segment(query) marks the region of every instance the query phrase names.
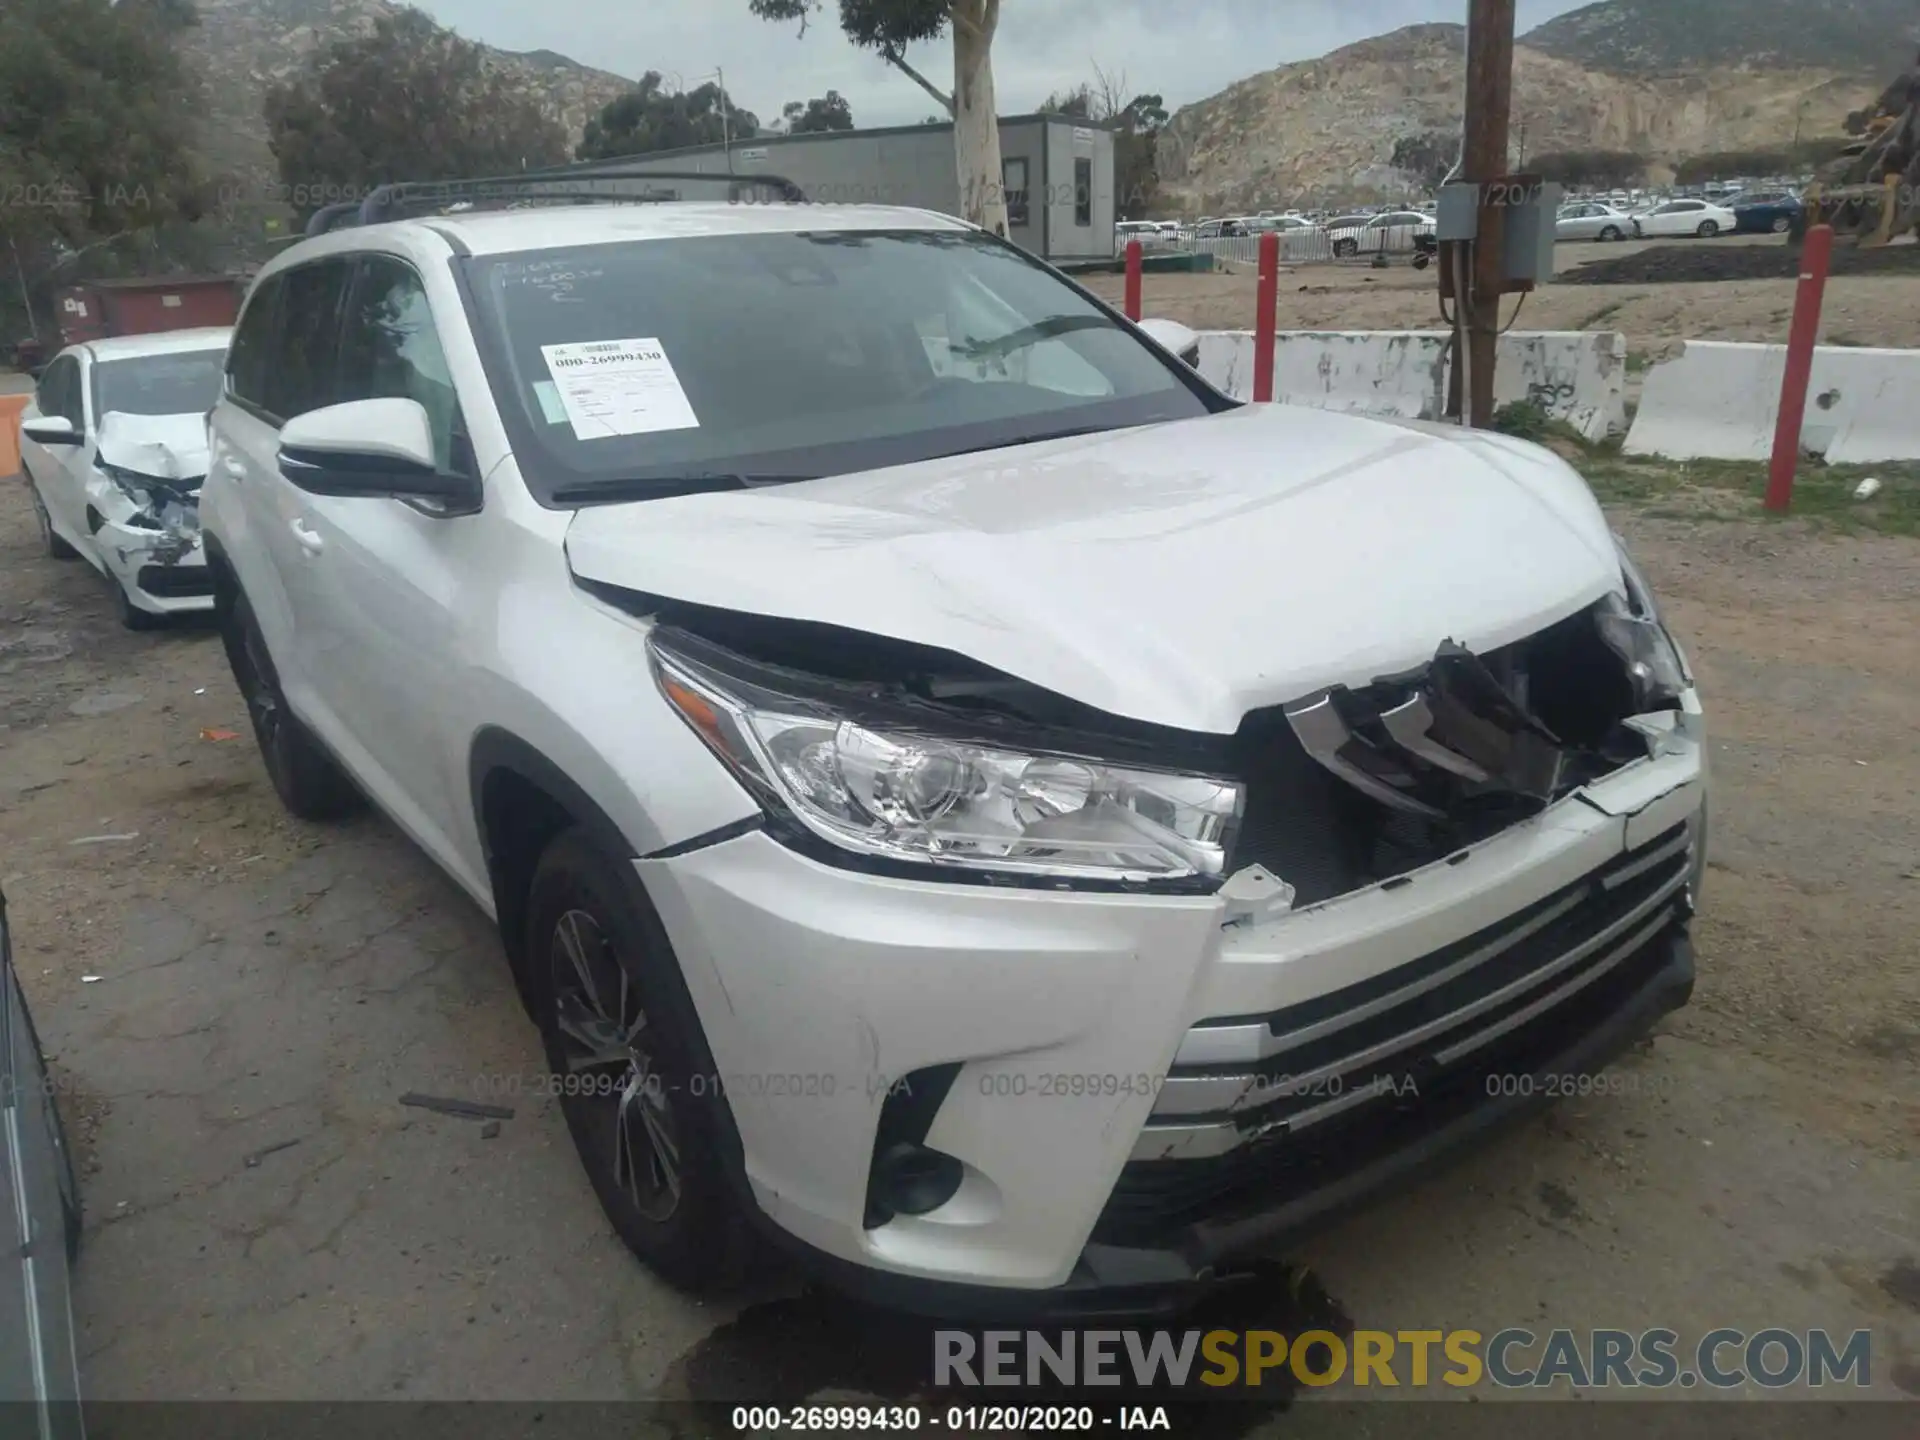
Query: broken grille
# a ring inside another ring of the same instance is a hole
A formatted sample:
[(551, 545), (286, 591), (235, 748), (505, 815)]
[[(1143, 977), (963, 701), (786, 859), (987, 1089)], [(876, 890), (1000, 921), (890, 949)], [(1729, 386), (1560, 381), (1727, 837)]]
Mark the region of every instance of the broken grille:
[(1664, 960), (1668, 941), (1687, 918), (1691, 839), (1683, 824), (1493, 926), (1367, 981), (1268, 1015), (1206, 1021), (1189, 1031), (1095, 1235), (1114, 1243), (1134, 1241), (1201, 1218), (1243, 1196), (1276, 1206), (1326, 1178), (1325, 1172), (1359, 1165), (1486, 1096), (1485, 1077), (1497, 1071), (1529, 1069), (1533, 1055), (1548, 1056), (1616, 1011)]
[(1648, 943), (1683, 913), (1691, 852), (1690, 836), (1684, 825), (1483, 931), (1380, 976), (1266, 1016), (1204, 1022), (1187, 1033), (1135, 1154), (1146, 1159), (1164, 1151), (1191, 1154), (1234, 1148), (1278, 1128), (1297, 1131), (1432, 1077), (1575, 995)]

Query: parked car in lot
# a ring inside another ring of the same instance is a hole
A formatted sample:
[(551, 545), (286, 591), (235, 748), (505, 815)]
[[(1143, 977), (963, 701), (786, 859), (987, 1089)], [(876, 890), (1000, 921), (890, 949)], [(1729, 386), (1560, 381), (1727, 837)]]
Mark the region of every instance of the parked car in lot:
[(81, 1215), (78, 1184), (43, 1052), (13, 961), (4, 894), (0, 896), (0, 1416), (8, 1419), (7, 1435), (22, 1440), (83, 1440), (79, 1382), (70, 1295), (70, 1271), (79, 1254)]
[[(725, 1281), (754, 1231), (848, 1290), (934, 1313), (1135, 1309), (1189, 1295), (1238, 1258), (1336, 1216), (1531, 1105), (1554, 1078), (1593, 1071), (1691, 992), (1688, 924), (1705, 856), (1701, 705), (1652, 596), (1579, 475), (1553, 452), (1490, 433), (1232, 401), (1129, 321), (1013, 245), (923, 209), (679, 203), (406, 217), (304, 239), (265, 266), (244, 307), (214, 413), (203, 512), (224, 642), (272, 783), (292, 813), (319, 821), (370, 797), (497, 922), (581, 1159), (616, 1233), (663, 1276), (695, 1288)], [(1250, 627), (1214, 624), (1218, 614), (1290, 618)]]
[(1735, 229), (1742, 233), (1789, 233), (1805, 209), (1799, 195), (1789, 190), (1757, 190), (1740, 194), (1729, 203), (1735, 218)]
[(1250, 233), (1248, 221), (1241, 217), (1203, 220), (1195, 228), (1194, 235), (1197, 240), (1213, 240), (1243, 237)]
[(21, 419), (21, 464), (41, 531), (43, 552), (54, 559), (84, 558), (112, 582), (122, 622), (132, 629), (149, 629), (180, 613), (212, 609), (212, 595), (199, 533), (198, 497), (207, 466), (206, 413), (218, 398), (229, 330), (205, 328), (100, 340), (69, 347), (48, 364)]
[(1556, 238), (1562, 242), (1580, 241), (1621, 241), (1633, 232), (1633, 216), (1611, 204), (1595, 201), (1583, 201), (1564, 205), (1559, 212), (1556, 224)]
[(1438, 231), (1433, 217), (1414, 211), (1393, 211), (1374, 215), (1356, 226), (1350, 219), (1332, 221), (1325, 227), (1331, 251), (1336, 258), (1350, 258), (1361, 254), (1412, 253), (1420, 250), (1420, 237), (1433, 238)]
[(1635, 236), (1651, 237), (1690, 236), (1712, 238), (1723, 233), (1731, 233), (1738, 225), (1734, 213), (1722, 206), (1698, 199), (1676, 199), (1659, 204), (1632, 217)]

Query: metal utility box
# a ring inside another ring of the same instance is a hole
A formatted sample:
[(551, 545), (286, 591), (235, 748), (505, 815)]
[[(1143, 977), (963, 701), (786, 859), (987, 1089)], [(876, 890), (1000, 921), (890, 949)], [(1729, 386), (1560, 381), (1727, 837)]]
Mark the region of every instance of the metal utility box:
[(96, 281), (84, 286), (67, 287), (56, 294), (55, 309), (63, 346), (113, 336), (151, 333), (190, 328), (232, 325), (237, 318), (246, 282), (242, 277), (224, 276), (183, 276)]
[[(925, 125), (736, 139), (731, 145), (710, 145), (582, 164), (568, 171), (587, 179), (601, 166), (642, 173), (651, 168), (749, 176), (760, 170), (792, 180), (812, 202), (827, 204), (884, 204), (928, 209), (958, 215), (962, 210), (950, 122)], [(1002, 179), (1009, 212), (1009, 239), (1047, 260), (1110, 259), (1115, 255), (1116, 186), (1113, 131), (1103, 126), (1055, 114), (1001, 118)]]
[(1509, 283), (1531, 285), (1547, 283), (1554, 278), (1558, 215), (1564, 198), (1563, 187), (1556, 183), (1543, 183), (1536, 197), (1526, 203), (1509, 207), (1505, 213), (1503, 272)]

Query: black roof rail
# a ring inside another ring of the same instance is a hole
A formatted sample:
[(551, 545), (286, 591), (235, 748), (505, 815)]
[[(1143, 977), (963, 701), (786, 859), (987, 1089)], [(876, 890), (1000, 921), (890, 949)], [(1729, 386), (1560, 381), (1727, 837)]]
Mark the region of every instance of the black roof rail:
[[(787, 177), (761, 172), (746, 174), (683, 170), (658, 170), (616, 162), (590, 162), (502, 176), (453, 180), (396, 182), (377, 186), (361, 199), (327, 205), (310, 217), (304, 233), (310, 237), (341, 229), (402, 219), (423, 210), (443, 212), (454, 204), (468, 208), (531, 203), (665, 203), (682, 198), (678, 189), (661, 189), (659, 185), (725, 184), (730, 202), (758, 199), (771, 203), (807, 203), (805, 192)], [(613, 187), (643, 185), (640, 193)]]

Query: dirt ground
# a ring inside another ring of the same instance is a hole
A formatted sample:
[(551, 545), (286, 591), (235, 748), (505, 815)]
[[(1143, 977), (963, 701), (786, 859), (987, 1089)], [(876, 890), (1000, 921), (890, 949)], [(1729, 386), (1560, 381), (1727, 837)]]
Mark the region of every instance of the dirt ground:
[[(1664, 357), (1679, 339), (1785, 342), (1798, 282), (1789, 278), (1645, 285), (1548, 285), (1528, 297), (1518, 316), (1518, 328), (1544, 330), (1610, 329), (1625, 333), (1631, 354), (1650, 360)], [(1280, 276), (1278, 324), (1283, 329), (1440, 329), (1436, 274), (1399, 262), (1381, 272), (1361, 266), (1317, 265), (1284, 270)], [(1829, 282), (1823, 309), (1823, 341), (1829, 344), (1906, 347), (1920, 343), (1920, 274), (1841, 277)], [(1225, 274), (1149, 274), (1143, 278), (1144, 314), (1173, 319), (1198, 329), (1252, 329), (1254, 324), (1256, 275), (1250, 265)], [(1624, 257), (1649, 247), (1632, 244), (1560, 246), (1558, 264), (1562, 275), (1590, 261)], [(1117, 274), (1088, 277), (1089, 288), (1118, 304), (1124, 283)], [(1685, 242), (1734, 253), (1747, 247), (1745, 239)], [(1505, 315), (1511, 317), (1517, 302), (1509, 299)], [(1770, 237), (1755, 244), (1777, 245)]]
[[(203, 627), (133, 636), (116, 625), (105, 587), (80, 563), (42, 559), (22, 487), (0, 480), (0, 861), (19, 961), (83, 1149), (88, 1219), (76, 1299), (85, 1389), (96, 1398), (639, 1398), (664, 1394), (771, 1404), (825, 1394), (904, 1399), (928, 1380), (923, 1333), (813, 1296), (773, 1271), (750, 1294), (702, 1306), (671, 1292), (630, 1259), (601, 1220), (556, 1112), (530, 1089), (538, 1051), (486, 922), (380, 818), (316, 828), (282, 816), (248, 738), (217, 639)], [(1231, 1323), (1289, 1328), (1304, 1302), (1368, 1328), (1666, 1326), (1692, 1338), (1715, 1326), (1872, 1329), (1874, 1394), (1920, 1396), (1920, 694), (1920, 543), (1743, 523), (1620, 518), (1689, 647), (1709, 704), (1716, 791), (1696, 1001), (1622, 1064), (1623, 1093), (1568, 1104), (1283, 1258), (1293, 1282), (1253, 1295)], [(1424, 299), (1395, 275), (1330, 295), (1293, 295), (1288, 323), (1411, 323)], [(1276, 1417), (1280, 1396), (1180, 1433), (1351, 1434), (1310, 1404)], [(516, 1115), (489, 1139), (475, 1122), (398, 1106), (407, 1090), (509, 1099)], [(1643, 335), (1674, 305), (1707, 316), (1705, 299), (1634, 296)], [(1189, 298), (1227, 310), (1237, 278), (1193, 281)]]

